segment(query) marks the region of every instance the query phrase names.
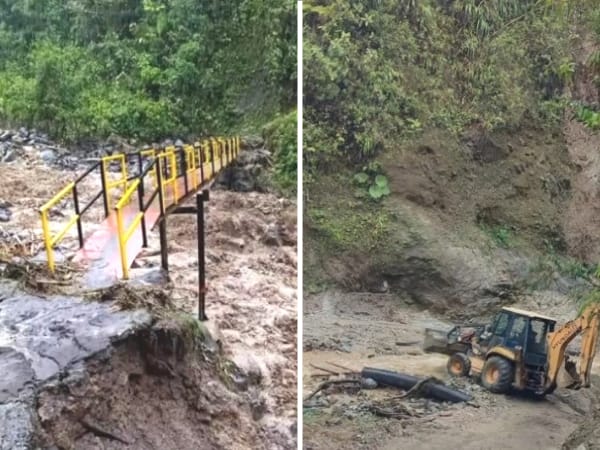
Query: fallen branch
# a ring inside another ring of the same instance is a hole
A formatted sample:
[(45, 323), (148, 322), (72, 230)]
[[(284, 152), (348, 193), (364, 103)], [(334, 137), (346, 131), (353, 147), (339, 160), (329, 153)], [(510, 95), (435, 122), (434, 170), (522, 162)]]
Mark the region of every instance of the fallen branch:
[(397, 346), (408, 346), (417, 345), (421, 343), (420, 341), (409, 341), (405, 342), (401, 341), (395, 342), (396, 347)]
[(84, 419), (80, 419), (79, 421), (82, 426), (87, 430), (97, 436), (120, 442), (126, 445), (131, 445), (132, 443), (114, 434), (104, 430), (90, 423)]
[(357, 370), (354, 370), (348, 367), (335, 363), (331, 362), (327, 362), (328, 364), (341, 369), (348, 371), (348, 373), (358, 373), (361, 371)]
[(397, 410), (385, 408), (380, 407), (372, 404), (367, 407), (370, 412), (378, 416), (389, 418), (393, 418), (397, 419), (399, 418), (414, 417), (422, 417), (418, 414), (417, 414), (409, 408), (405, 406), (400, 404), (396, 406)]
[(322, 383), (307, 397), (303, 400), (306, 402), (313, 398), (316, 394), (325, 389), (333, 385), (344, 384), (351, 384), (360, 385), (361, 381), (354, 379), (344, 379), (340, 380), (329, 380)]
[(428, 377), (418, 382), (411, 388), (403, 394), (395, 397), (397, 399), (404, 399), (408, 398), (413, 397), (419, 394), (422, 394), (422, 390), (425, 385), (431, 382), (438, 384), (444, 384), (441, 381), (434, 377)]
[(317, 366), (311, 363), (309, 365), (313, 368), (330, 374), (335, 376), (340, 375), (339, 372), (335, 372), (335, 371)]

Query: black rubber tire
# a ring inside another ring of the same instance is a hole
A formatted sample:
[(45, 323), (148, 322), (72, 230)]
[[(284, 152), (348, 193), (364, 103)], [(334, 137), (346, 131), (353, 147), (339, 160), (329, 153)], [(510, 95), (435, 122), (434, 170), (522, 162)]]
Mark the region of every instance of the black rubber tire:
[[(481, 382), (485, 388), (494, 393), (507, 393), (511, 388), (514, 378), (514, 368), (512, 363), (503, 357), (497, 356), (491, 356), (486, 360), (481, 373)], [(497, 371), (497, 376), (492, 378), (491, 374), (492, 371)]]
[(447, 365), (447, 370), (450, 375), (454, 377), (463, 377), (467, 376), (470, 372), (471, 366), (471, 361), (465, 353), (458, 352), (451, 355), (448, 360)]

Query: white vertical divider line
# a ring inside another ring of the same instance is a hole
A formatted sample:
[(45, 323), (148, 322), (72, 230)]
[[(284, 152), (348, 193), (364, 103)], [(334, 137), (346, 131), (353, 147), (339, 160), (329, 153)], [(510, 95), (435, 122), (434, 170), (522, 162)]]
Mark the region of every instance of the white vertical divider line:
[(297, 173), (298, 184), (297, 189), (297, 231), (298, 240), (297, 244), (298, 248), (297, 277), (297, 308), (298, 312), (297, 323), (297, 395), (297, 429), (298, 450), (302, 450), (303, 440), (303, 398), (302, 394), (303, 379), (302, 375), (303, 371), (303, 188), (303, 156), (303, 63), (303, 5), (301, 0), (297, 1), (297, 111), (298, 123), (297, 130), (298, 132), (297, 143), (298, 152), (297, 157), (298, 164)]

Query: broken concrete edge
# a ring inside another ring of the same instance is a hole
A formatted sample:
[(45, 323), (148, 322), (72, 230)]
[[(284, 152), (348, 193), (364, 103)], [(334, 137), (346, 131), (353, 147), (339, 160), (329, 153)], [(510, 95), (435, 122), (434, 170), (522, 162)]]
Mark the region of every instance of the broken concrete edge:
[[(15, 291), (14, 286), (0, 285), (0, 450), (29, 449), (34, 442), (39, 423), (35, 407), (39, 393), (58, 384), (68, 384), (86, 376), (86, 364), (92, 361), (109, 359), (118, 346), (137, 336), (164, 331), (177, 334), (186, 342), (186, 351), (197, 351), (201, 343), (203, 349), (215, 352), (219, 361), (222, 356), (218, 338), (214, 340), (213, 335), (219, 335), (216, 323), (201, 323), (191, 315), (179, 312), (170, 319), (160, 319), (143, 309), (127, 311), (114, 310), (115, 304), (110, 302), (103, 303), (86, 301), (78, 298), (60, 296), (43, 298)], [(229, 369), (230, 382), (228, 386), (234, 389), (241, 387), (232, 374), (240, 372), (236, 366), (235, 371)]]
[(27, 403), (25, 402), (17, 401), (4, 404), (0, 404), (0, 450), (29, 450), (31, 447), (31, 443), (35, 428), (35, 421), (32, 410), (32, 401)]
[[(371, 379), (382, 385), (397, 387), (405, 390), (409, 390), (422, 380), (416, 377), (409, 375), (388, 370), (365, 367), (361, 372), (361, 377)], [(423, 393), (428, 396), (435, 398), (441, 401), (456, 402), (467, 402), (471, 400), (471, 396), (465, 393), (452, 389), (440, 384), (430, 383), (423, 384)]]

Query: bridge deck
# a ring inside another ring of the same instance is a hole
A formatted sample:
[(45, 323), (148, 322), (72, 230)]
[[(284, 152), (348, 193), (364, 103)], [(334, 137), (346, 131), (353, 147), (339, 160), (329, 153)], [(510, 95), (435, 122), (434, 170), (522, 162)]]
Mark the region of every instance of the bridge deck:
[[(84, 245), (76, 254), (74, 261), (83, 265), (86, 269), (83, 282), (85, 286), (91, 289), (96, 289), (110, 286), (123, 277), (121, 262), (117, 226), (116, 213), (113, 209), (109, 215), (91, 235), (86, 238)], [(165, 208), (167, 213), (180, 203), (210, 184), (213, 178), (211, 163), (205, 163), (203, 169), (204, 183), (201, 183), (201, 170), (197, 169), (198, 188), (194, 191), (191, 181), (191, 177), (187, 174), (177, 179), (178, 198), (175, 202), (174, 192), (171, 186), (165, 187)], [(143, 239), (141, 225), (136, 228), (127, 245), (127, 263), (130, 268), (143, 248)], [(147, 233), (156, 225), (160, 216), (160, 210), (159, 197), (157, 196), (147, 210), (145, 215)], [(122, 209), (124, 227), (126, 230), (139, 212), (138, 202), (132, 202)], [(188, 181), (188, 193), (185, 192), (185, 176)], [(215, 167), (215, 173), (219, 172), (221, 168)]]

